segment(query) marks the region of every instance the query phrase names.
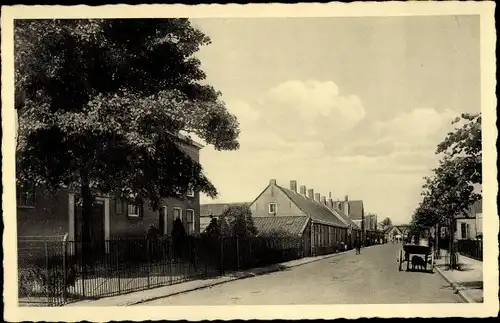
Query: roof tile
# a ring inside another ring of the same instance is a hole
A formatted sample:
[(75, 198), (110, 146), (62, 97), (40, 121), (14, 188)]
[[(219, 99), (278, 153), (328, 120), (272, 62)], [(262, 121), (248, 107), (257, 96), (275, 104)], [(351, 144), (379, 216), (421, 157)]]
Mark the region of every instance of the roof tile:
[(259, 235), (267, 235), (274, 232), (283, 232), (289, 234), (293, 236), (297, 236), (302, 234), (307, 222), (309, 219), (309, 217), (303, 216), (274, 216), (272, 217), (257, 217), (253, 218), (255, 226), (257, 230)]

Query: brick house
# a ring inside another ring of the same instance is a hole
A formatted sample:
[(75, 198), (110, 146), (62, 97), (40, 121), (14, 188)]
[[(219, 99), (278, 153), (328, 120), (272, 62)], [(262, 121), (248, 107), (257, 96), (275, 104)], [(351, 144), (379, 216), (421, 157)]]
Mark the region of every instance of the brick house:
[[(99, 241), (114, 239), (137, 237), (144, 237), (150, 225), (154, 226), (159, 229), (161, 234), (170, 235), (175, 218), (181, 218), (186, 230), (190, 235), (199, 233), (200, 224), (199, 217), (200, 212), (199, 193), (195, 192), (189, 192), (184, 199), (169, 198), (164, 200), (160, 209), (156, 211), (151, 210), (148, 204), (138, 205), (130, 204), (111, 195), (97, 195), (92, 214), (91, 229), (93, 238)], [(78, 241), (81, 235), (80, 225), (81, 209), (75, 203), (75, 191), (68, 189), (62, 189), (52, 194), (41, 187), (25, 186), (17, 188), (17, 235), (19, 239), (29, 239), (29, 237), (62, 237), (67, 233), (69, 241)], [(183, 141), (181, 147), (189, 156), (198, 162), (200, 149), (204, 147), (186, 137), (180, 137)]]
[[(341, 249), (345, 247), (340, 243), (346, 244), (348, 238), (347, 234), (348, 230), (348, 226), (341, 220), (340, 216), (331, 211), (326, 204), (320, 202), (321, 196), (312, 189), (308, 190), (306, 196), (306, 187), (302, 186), (300, 192), (297, 191), (297, 182), (294, 180), (290, 181), (290, 188), (285, 188), (276, 184), (276, 180), (272, 179), (269, 184), (257, 197), (250, 205), (250, 208), (258, 230), (259, 227), (270, 226), (279, 227), (280, 223), (288, 223), (286, 226), (282, 224), (281, 227), (284, 230), (291, 227), (301, 229), (295, 233), (301, 235), (304, 239), (304, 246), (305, 256), (313, 255)], [(287, 217), (285, 222), (281, 219), (276, 218)]]

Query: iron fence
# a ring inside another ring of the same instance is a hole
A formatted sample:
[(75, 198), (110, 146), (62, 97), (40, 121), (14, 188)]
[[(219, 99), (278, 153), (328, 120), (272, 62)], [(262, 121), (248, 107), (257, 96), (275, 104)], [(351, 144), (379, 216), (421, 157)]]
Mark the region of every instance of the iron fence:
[(478, 260), (482, 261), (483, 257), (483, 245), (482, 240), (477, 239), (479, 240), (458, 240), (457, 243), (457, 251), (461, 254), (468, 257)]
[(100, 249), (96, 248), (96, 244), (79, 241), (60, 241), (18, 240), (18, 289), (20, 303), (38, 303), (44, 306), (57, 306), (81, 299), (94, 299), (179, 283), (192, 279), (223, 275), (228, 271), (258, 267), (301, 258), (304, 254), (302, 238), (266, 238), (262, 237), (242, 238), (213, 238), (205, 237), (187, 237), (180, 239), (162, 237), (153, 239), (142, 238), (132, 239), (106, 240)]

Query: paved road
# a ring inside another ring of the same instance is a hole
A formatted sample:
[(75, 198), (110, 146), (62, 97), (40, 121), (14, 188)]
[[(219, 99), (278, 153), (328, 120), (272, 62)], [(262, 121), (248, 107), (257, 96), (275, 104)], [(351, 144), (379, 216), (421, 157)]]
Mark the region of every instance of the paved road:
[(386, 244), (363, 249), (361, 255), (350, 252), (312, 263), (265, 275), (240, 280), (204, 289), (145, 303), (140, 305), (279, 305), (302, 304), (377, 304), (416, 303), (460, 303), (459, 298), (446, 283), (438, 273), (399, 272), (396, 261), (400, 245), (396, 244)]

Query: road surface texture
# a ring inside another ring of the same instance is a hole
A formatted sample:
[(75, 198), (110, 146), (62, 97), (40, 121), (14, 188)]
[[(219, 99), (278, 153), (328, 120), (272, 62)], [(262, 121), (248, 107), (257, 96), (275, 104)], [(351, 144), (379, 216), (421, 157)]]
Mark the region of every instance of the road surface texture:
[(145, 303), (139, 305), (252, 305), (331, 304), (365, 304), (438, 303), (459, 303), (460, 299), (437, 272), (433, 274), (429, 273), (398, 271), (398, 265), (396, 261), (401, 244), (388, 244), (362, 249), (361, 255), (350, 252), (286, 270), (246, 279), (239, 280), (205, 289), (198, 290)]

